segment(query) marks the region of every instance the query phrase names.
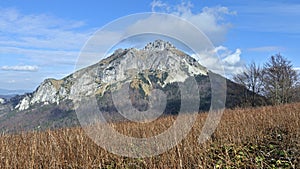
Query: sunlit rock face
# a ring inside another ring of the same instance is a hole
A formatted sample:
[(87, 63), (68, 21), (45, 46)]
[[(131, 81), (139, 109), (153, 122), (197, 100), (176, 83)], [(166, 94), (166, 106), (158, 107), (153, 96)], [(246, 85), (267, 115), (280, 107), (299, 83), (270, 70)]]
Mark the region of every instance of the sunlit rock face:
[[(160, 40), (148, 43), (143, 49), (132, 48), (130, 49), (118, 49), (110, 56), (93, 65), (80, 70), (60, 80), (51, 79), (47, 79), (39, 86), (35, 92), (23, 98), (15, 108), (19, 110), (23, 110), (27, 109), (32, 105), (39, 103), (50, 104), (58, 104), (62, 101), (69, 99), (70, 101), (97, 94), (103, 95), (107, 89), (114, 90), (119, 89), (123, 84), (129, 82), (134, 89), (136, 83), (145, 94), (149, 94), (149, 90), (155, 85), (164, 86), (173, 82), (184, 82), (189, 77), (197, 75), (207, 76), (208, 72), (206, 68), (201, 65), (192, 57), (174, 47), (171, 43)], [(137, 77), (143, 79), (137, 82)]]
[(1, 98), (0, 99), (0, 104), (4, 104), (6, 102), (5, 99)]

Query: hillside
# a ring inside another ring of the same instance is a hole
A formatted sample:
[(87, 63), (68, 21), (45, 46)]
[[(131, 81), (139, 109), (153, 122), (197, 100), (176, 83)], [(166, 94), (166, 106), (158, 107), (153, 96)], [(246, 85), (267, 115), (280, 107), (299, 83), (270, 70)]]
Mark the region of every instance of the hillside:
[[(209, 141), (200, 145), (197, 140), (207, 115), (206, 112), (197, 116), (196, 123), (191, 131), (188, 135), (179, 145), (168, 151), (160, 155), (147, 158), (127, 158), (114, 155), (103, 149), (94, 143), (84, 132), (81, 128), (68, 128), (51, 131), (39, 132), (38, 131), (14, 135), (4, 134), (0, 137), (0, 168), (300, 168), (300, 103), (295, 104), (285, 105), (280, 106), (245, 109), (226, 110), (217, 129)], [(172, 124), (174, 120), (175, 116), (168, 116), (157, 120), (152, 123), (145, 124), (129, 122), (121, 123), (115, 123), (114, 128), (118, 131), (129, 136), (139, 137), (140, 138), (152, 136), (162, 132)]]

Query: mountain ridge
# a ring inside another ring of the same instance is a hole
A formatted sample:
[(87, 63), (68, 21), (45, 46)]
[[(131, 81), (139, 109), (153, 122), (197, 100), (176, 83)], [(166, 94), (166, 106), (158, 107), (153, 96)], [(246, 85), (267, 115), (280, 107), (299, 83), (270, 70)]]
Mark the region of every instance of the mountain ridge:
[[(177, 114), (180, 109), (181, 101), (181, 95), (179, 85), (184, 83), (189, 78), (194, 78), (197, 82), (199, 90), (200, 101), (199, 110), (201, 113), (210, 109), (212, 96), (210, 76), (226, 80), (227, 84), (227, 93), (226, 108), (240, 107), (245, 100), (243, 96), (251, 92), (239, 85), (221, 76), (210, 71), (189, 55), (178, 49), (169, 42), (158, 40), (147, 44), (142, 49), (131, 48), (127, 49), (118, 49), (108, 57), (92, 65), (77, 71), (61, 79), (45, 79), (34, 92), (15, 97), (0, 105), (0, 128), (4, 128), (11, 130), (17, 128), (24, 130), (29, 130), (33, 129), (37, 126), (42, 126), (42, 129), (79, 125), (75, 112), (76, 106), (75, 102), (83, 98), (95, 96), (100, 110), (106, 112), (106, 117), (112, 121), (127, 120), (118, 113), (111, 96), (112, 92), (119, 91), (124, 85), (128, 84), (129, 88), (128, 95), (133, 106), (140, 111), (146, 111), (149, 107), (150, 96), (153, 89), (158, 89), (164, 92), (167, 97), (167, 103), (163, 114)], [(192, 99), (199, 99), (199, 98), (189, 98)], [(13, 124), (19, 125), (15, 127)], [(260, 102), (263, 98), (257, 101)]]
[[(73, 100), (79, 95), (91, 95), (95, 93), (103, 93), (108, 84), (112, 84), (120, 82), (124, 83), (137, 73), (146, 70), (159, 70), (168, 72), (168, 76), (165, 80), (165, 83), (182, 82), (188, 77), (192, 75), (202, 74), (207, 75), (208, 73), (207, 69), (201, 65), (193, 58), (175, 48), (171, 43), (160, 40), (156, 40), (155, 42), (150, 42), (142, 49), (131, 48), (129, 49), (118, 49), (109, 57), (95, 64), (77, 71), (74, 73), (60, 80), (52, 79), (46, 79), (37, 89), (33, 94), (25, 97), (15, 108), (16, 108), (22, 111), (28, 109), (31, 105), (42, 102), (46, 104), (53, 103), (59, 104), (60, 100), (70, 99)], [(92, 81), (99, 82), (97, 87)], [(184, 71), (180, 69), (188, 69)], [(93, 77), (96, 75), (97, 73), (97, 77)]]

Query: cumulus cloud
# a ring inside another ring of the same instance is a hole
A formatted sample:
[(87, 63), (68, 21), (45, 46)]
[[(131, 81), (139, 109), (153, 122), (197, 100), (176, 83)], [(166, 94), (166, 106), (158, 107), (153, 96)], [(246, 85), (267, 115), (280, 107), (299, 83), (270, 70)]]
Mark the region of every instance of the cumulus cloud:
[[(244, 64), (241, 58), (242, 51), (238, 48), (233, 50), (221, 45), (224, 43), (228, 30), (232, 27), (230, 23), (226, 22), (226, 16), (236, 15), (237, 13), (223, 6), (209, 7), (205, 7), (199, 12), (192, 12), (194, 7), (192, 3), (188, 2), (183, 2), (178, 5), (169, 5), (160, 1), (154, 1), (151, 3), (153, 12), (163, 12), (171, 14), (185, 19), (191, 23), (203, 32), (212, 43), (213, 45), (218, 46), (213, 48), (206, 48), (204, 47), (202, 51), (196, 51), (197, 55), (193, 54), (192, 56), (196, 58), (197, 56), (200, 57), (199, 62), (206, 67), (214, 72), (222, 74), (222, 72), (225, 72), (225, 75), (230, 75), (238, 73), (243, 70)], [(140, 29), (147, 29), (143, 28), (148, 26), (154, 27), (159, 30), (167, 30), (170, 32), (174, 32), (174, 34), (182, 34), (182, 36), (187, 37), (193, 39), (195, 36), (194, 32), (190, 30), (186, 30), (185, 26), (173, 20), (168, 20), (165, 18), (156, 18), (153, 16), (147, 19), (140, 21), (132, 26), (131, 29), (133, 31)], [(195, 38), (194, 42), (193, 40), (194, 45), (199, 45), (205, 41), (203, 39)]]
[(165, 3), (161, 2), (163, 1), (157, 1), (155, 0), (151, 2), (151, 8), (152, 12), (154, 12), (158, 9), (156, 8), (165, 8), (165, 10), (169, 11), (170, 9), (169, 5)]
[(244, 69), (244, 63), (241, 58), (242, 51), (240, 49), (236, 49), (236, 51), (234, 52), (230, 51), (230, 54), (229, 54), (221, 60), (225, 68), (225, 74), (229, 76), (237, 74), (243, 71)]
[(236, 49), (236, 51), (234, 53), (230, 54), (222, 60), (224, 61), (224, 62), (231, 65), (234, 65), (240, 62), (241, 49), (240, 51), (240, 49)]
[(24, 65), (22, 66), (3, 66), (2, 65), (1, 70), (6, 71), (27, 71), (31, 72), (38, 71), (38, 66)]
[[(236, 15), (236, 12), (230, 10), (226, 7), (222, 6), (210, 7), (205, 7), (199, 12), (192, 12), (193, 5), (189, 2), (183, 2), (178, 5), (169, 5), (160, 1), (154, 1), (151, 3), (153, 12), (163, 12), (175, 15), (183, 18), (187, 20), (193, 24), (207, 35), (214, 45), (218, 45), (222, 44), (225, 39), (228, 30), (231, 26), (231, 24), (225, 21), (224, 18), (229, 15)], [(170, 25), (170, 27), (176, 27), (175, 23), (168, 23), (165, 25)], [(187, 33), (189, 32), (184, 32)]]
[(242, 59), (241, 58), (242, 51), (238, 48), (234, 51), (231, 50), (226, 47), (222, 46), (220, 46), (215, 48), (215, 51), (219, 57), (221, 61), (221, 64), (224, 66), (225, 74), (229, 76), (232, 75), (239, 73), (244, 69), (244, 63)]
[[(117, 41), (121, 36), (118, 31), (113, 30), (108, 30), (101, 36), (103, 44), (98, 41), (89, 49), (84, 53), (83, 57), (77, 60), (80, 50), (87, 40), (97, 30), (93, 28), (86, 28), (85, 23), (81, 21), (67, 20), (44, 14), (23, 14), (16, 9), (0, 9), (0, 49), (2, 56), (21, 56), (20, 60), (9, 61), (15, 65), (23, 64), (16, 62), (26, 60), (26, 64), (43, 66), (43, 70), (39, 70), (39, 77), (32, 77), (32, 79), (36, 79), (35, 85), (39, 83), (42, 79), (40, 77), (52, 77), (61, 74), (71, 73), (71, 70), (77, 62), (77, 68), (81, 68), (99, 60), (103, 54), (92, 50), (97, 48), (97, 50), (110, 48), (111, 41)], [(223, 6), (211, 7), (204, 7), (198, 12), (193, 11), (193, 4), (188, 2), (183, 2), (178, 5), (170, 5), (161, 1), (152, 1), (151, 6), (152, 12), (162, 12), (174, 15), (183, 18), (193, 24), (205, 34), (211, 41), (214, 45), (219, 46), (224, 42), (228, 30), (232, 26), (224, 19), (227, 16), (235, 15), (236, 13)], [(184, 25), (169, 19), (150, 16), (128, 24), (118, 28), (128, 33), (137, 31), (141, 28), (145, 29), (145, 27), (151, 29), (155, 28), (158, 32), (161, 30), (177, 33), (182, 29), (181, 35), (193, 39), (193, 45), (199, 45), (199, 39), (189, 30), (184, 30)], [(241, 62), (238, 58), (242, 52), (238, 49), (235, 52), (223, 47), (225, 49), (217, 51), (228, 54), (221, 57), (221, 62), (226, 66), (225, 70), (235, 70), (233, 66), (238, 66)], [(201, 56), (200, 62), (215, 65), (219, 61), (214, 57), (216, 49), (209, 48), (201, 53), (207, 53)], [(37, 71), (39, 67), (13, 66), (1, 67), (1, 70), (10, 71)], [(1, 81), (6, 81), (16, 76), (16, 72), (2, 72)], [(13, 75), (4, 79), (5, 74), (13, 74)], [(63, 68), (61, 65), (68, 66)], [(208, 53), (213, 55), (205, 55)]]
[[(222, 46), (219, 46), (214, 49), (209, 51), (204, 51), (198, 54), (201, 58), (200, 62), (201, 64), (209, 69), (214, 72), (217, 73), (224, 75), (228, 77), (232, 77), (231, 76), (241, 72), (244, 70), (244, 63), (242, 59), (241, 58), (242, 51), (239, 49), (234, 50), (236, 51), (232, 51), (226, 47)], [(192, 57), (197, 57), (194, 55), (192, 55)]]

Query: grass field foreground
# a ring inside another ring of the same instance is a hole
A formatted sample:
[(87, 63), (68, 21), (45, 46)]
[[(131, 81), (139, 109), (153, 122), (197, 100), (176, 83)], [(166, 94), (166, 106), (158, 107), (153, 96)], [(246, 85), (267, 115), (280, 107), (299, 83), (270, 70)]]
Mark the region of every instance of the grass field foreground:
[[(226, 110), (219, 125), (209, 141), (202, 144), (198, 144), (198, 138), (206, 118), (207, 114), (203, 113), (198, 115), (197, 121), (192, 130), (182, 142), (171, 150), (160, 155), (148, 158), (132, 158), (122, 157), (112, 154), (95, 144), (84, 132), (81, 128), (71, 128), (61, 129), (53, 131), (33, 132), (17, 134), (2, 134), (0, 138), (0, 168), (300, 168), (300, 103), (284, 105), (279, 106), (244, 109)], [(129, 123), (130, 122), (112, 124), (116, 130), (129, 136), (140, 137), (149, 137), (158, 134), (171, 126), (176, 116), (169, 116), (157, 120), (149, 124)]]

